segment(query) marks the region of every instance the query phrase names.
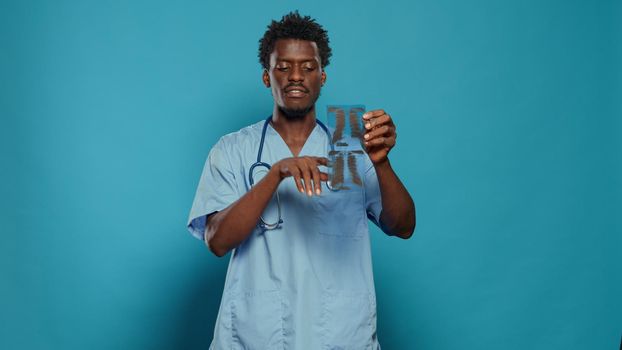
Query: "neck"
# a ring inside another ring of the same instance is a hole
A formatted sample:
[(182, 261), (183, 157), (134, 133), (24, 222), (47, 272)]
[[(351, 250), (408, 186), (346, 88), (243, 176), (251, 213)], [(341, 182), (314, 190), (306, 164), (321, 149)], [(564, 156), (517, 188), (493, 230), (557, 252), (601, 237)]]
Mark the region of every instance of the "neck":
[(315, 108), (312, 108), (305, 116), (298, 118), (290, 118), (285, 116), (279, 108), (275, 104), (273, 111), (271, 123), (274, 128), (282, 137), (287, 143), (299, 141), (303, 140), (303, 143), (315, 127), (316, 123)]

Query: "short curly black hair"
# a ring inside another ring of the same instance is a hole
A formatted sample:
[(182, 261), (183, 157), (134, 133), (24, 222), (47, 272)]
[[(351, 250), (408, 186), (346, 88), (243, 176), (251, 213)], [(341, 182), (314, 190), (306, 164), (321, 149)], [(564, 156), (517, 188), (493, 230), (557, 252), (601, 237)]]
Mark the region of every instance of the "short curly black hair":
[(270, 56), (274, 48), (276, 41), (280, 39), (298, 39), (311, 41), (315, 42), (318, 47), (322, 69), (329, 64), (332, 51), (329, 45), (329, 38), (325, 29), (313, 19), (309, 16), (301, 16), (297, 10), (288, 14), (284, 15), (280, 21), (272, 21), (264, 35), (259, 41), (259, 51), (258, 55), (260, 64), (267, 70), (270, 66)]

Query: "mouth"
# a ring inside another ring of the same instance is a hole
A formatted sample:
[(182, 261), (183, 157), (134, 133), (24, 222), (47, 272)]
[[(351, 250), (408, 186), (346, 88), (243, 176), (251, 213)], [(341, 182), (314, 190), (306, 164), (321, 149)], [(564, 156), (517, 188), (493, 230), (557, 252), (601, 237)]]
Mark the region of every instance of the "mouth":
[(285, 89), (285, 93), (287, 97), (296, 98), (301, 98), (307, 95), (308, 91), (302, 87), (290, 87)]

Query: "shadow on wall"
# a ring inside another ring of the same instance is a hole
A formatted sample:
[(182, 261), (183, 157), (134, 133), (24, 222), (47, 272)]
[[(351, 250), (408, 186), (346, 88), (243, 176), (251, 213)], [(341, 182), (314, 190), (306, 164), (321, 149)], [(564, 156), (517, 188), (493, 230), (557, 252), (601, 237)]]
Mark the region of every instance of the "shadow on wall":
[[(193, 245), (202, 246), (197, 258), (192, 260), (187, 268), (181, 271), (194, 271), (191, 277), (186, 279), (187, 285), (183, 288), (187, 294), (179, 301), (176, 319), (170, 320), (171, 332), (168, 344), (159, 344), (157, 348), (166, 349), (187, 349), (208, 348), (211, 342), (221, 300), (230, 255), (220, 258), (214, 257), (200, 241), (193, 238)], [(271, 96), (259, 86), (223, 86), (216, 95), (206, 96), (209, 102), (203, 106), (204, 116), (192, 129), (192, 133), (199, 149), (211, 148), (210, 137), (215, 143), (221, 136), (235, 131), (264, 119), (270, 114), (273, 104)], [(198, 159), (200, 163), (197, 169), (202, 169), (207, 154), (201, 154)], [(221, 130), (221, 134), (205, 136), (205, 130)], [(194, 174), (195, 181), (192, 186), (197, 186), (201, 173)], [(192, 202), (193, 198), (188, 198), (188, 211)], [(217, 118), (218, 127), (214, 128), (214, 123)], [(243, 101), (239, 100), (240, 95), (245, 97)], [(187, 150), (192, 153), (198, 150)], [(213, 111), (221, 111), (215, 115)], [(196, 187), (192, 191), (193, 195)]]
[[(186, 287), (187, 294), (179, 305), (177, 320), (171, 321), (171, 328), (176, 331), (171, 332), (170, 344), (158, 347), (164, 349), (193, 349), (208, 348), (212, 340), (214, 327), (220, 304), (229, 258), (229, 254), (222, 258), (208, 257), (209, 252), (203, 252), (202, 261), (208, 260), (208, 263), (201, 263), (202, 267), (196, 274), (196, 278), (191, 280)], [(188, 266), (188, 271), (196, 270), (197, 265)]]

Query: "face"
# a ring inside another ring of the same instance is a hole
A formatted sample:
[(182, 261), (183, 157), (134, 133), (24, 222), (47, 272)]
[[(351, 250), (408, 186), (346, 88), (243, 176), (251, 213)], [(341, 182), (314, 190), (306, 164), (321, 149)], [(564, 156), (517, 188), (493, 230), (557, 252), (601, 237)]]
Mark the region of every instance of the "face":
[(276, 104), (285, 117), (295, 119), (303, 117), (313, 110), (320, 93), (321, 87), (325, 83), (326, 75), (322, 68), (318, 49), (315, 42), (295, 39), (280, 39), (275, 43), (275, 47), (270, 57), (270, 68), (263, 71), (263, 81), (266, 86), (271, 88), (273, 97)]

